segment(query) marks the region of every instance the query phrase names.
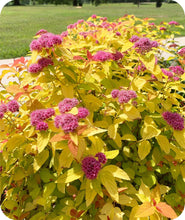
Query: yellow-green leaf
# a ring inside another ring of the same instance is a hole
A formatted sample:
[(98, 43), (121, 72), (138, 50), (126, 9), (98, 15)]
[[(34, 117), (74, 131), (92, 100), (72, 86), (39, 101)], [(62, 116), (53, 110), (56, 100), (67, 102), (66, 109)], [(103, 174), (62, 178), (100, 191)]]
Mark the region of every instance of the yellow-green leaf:
[(140, 119), (141, 117), (140, 112), (132, 105), (128, 103), (124, 105), (123, 112), (126, 116), (127, 114), (128, 119), (132, 120), (136, 119)]
[(138, 144), (138, 154), (141, 160), (142, 160), (149, 154), (151, 149), (151, 145), (149, 141), (145, 140), (141, 142)]
[(117, 187), (114, 177), (111, 172), (108, 171), (103, 169), (99, 172), (99, 174), (101, 182), (104, 186), (110, 195), (112, 199), (116, 201), (117, 202), (119, 202), (118, 188)]
[(103, 171), (107, 171), (111, 172), (111, 173), (114, 177), (126, 180), (130, 180), (130, 179), (127, 173), (123, 170), (117, 166), (113, 165), (107, 165), (109, 166), (105, 166), (103, 169)]
[(46, 131), (44, 131), (39, 133), (38, 134), (37, 141), (37, 145), (38, 151), (39, 153), (43, 151), (47, 145), (50, 139), (50, 133)]
[(157, 129), (155, 126), (147, 124), (145, 124), (143, 129), (141, 129), (141, 134), (143, 139), (150, 139), (157, 136), (161, 133), (161, 130)]
[(60, 176), (56, 182), (57, 183), (68, 183), (78, 179), (82, 177), (84, 173), (83, 172), (80, 166), (75, 166), (77, 167), (74, 167), (70, 169)]
[(160, 135), (159, 135), (154, 138), (156, 138), (158, 143), (163, 151), (167, 154), (169, 154), (170, 150), (170, 144), (166, 136)]
[(38, 171), (48, 158), (49, 156), (49, 151), (47, 150), (45, 150), (43, 151), (35, 157), (33, 165), (34, 169), (34, 171)]
[(24, 178), (25, 176), (25, 172), (23, 168), (19, 167), (18, 166), (15, 170), (15, 172), (13, 176), (13, 179), (16, 181), (18, 181)]
[(94, 199), (97, 194), (97, 193), (93, 188), (91, 180), (87, 179), (86, 184), (86, 195), (85, 193), (86, 205), (87, 207), (92, 203)]
[(22, 145), (25, 141), (25, 137), (23, 135), (17, 134), (11, 137), (11, 138), (7, 143), (6, 148), (7, 146), (7, 151), (10, 152), (8, 151), (12, 151), (16, 148)]
[(139, 206), (139, 208), (136, 213), (135, 216), (136, 217), (138, 218), (143, 217), (147, 217), (153, 215), (155, 212), (155, 207), (150, 204), (152, 203), (146, 202), (144, 203), (143, 204)]
[(110, 138), (115, 139), (116, 137), (118, 126), (118, 124), (111, 124), (108, 128), (108, 134)]
[(174, 130), (174, 136), (178, 144), (183, 148), (185, 148), (185, 129), (184, 129), (180, 131), (178, 130)]
[(128, 196), (124, 194), (122, 195), (120, 195), (119, 198), (119, 204), (128, 206), (133, 207), (137, 205), (138, 204), (136, 200), (131, 197)]
[(43, 196), (44, 197), (46, 198), (52, 194), (55, 189), (56, 185), (54, 182), (50, 182), (50, 183), (44, 185)]
[(107, 159), (113, 159), (119, 154), (119, 150), (111, 150), (113, 151), (108, 151), (104, 152), (105, 155)]

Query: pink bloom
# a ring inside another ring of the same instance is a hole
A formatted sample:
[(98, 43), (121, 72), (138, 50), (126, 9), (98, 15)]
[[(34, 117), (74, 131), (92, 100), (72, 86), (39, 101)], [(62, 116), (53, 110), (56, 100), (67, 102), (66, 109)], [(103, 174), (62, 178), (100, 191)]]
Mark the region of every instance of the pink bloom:
[(55, 125), (59, 126), (60, 127), (64, 130), (64, 132), (68, 133), (69, 132), (73, 132), (78, 126), (78, 121), (77, 117), (71, 114), (63, 114), (59, 117), (56, 118), (60, 121), (58, 123), (55, 118)]
[(80, 24), (84, 22), (84, 21), (85, 20), (81, 19), (77, 21), (77, 24)]
[(4, 113), (2, 112), (0, 112), (0, 118), (1, 120), (4, 116)]
[(48, 32), (46, 31), (48, 30), (43, 29), (39, 30), (36, 34), (37, 37), (37, 35), (41, 35)]
[(112, 59), (116, 61), (123, 58), (123, 54), (122, 53), (117, 51), (116, 53), (112, 54)]
[(41, 121), (39, 122), (38, 122), (36, 126), (36, 130), (41, 130), (39, 131), (46, 130), (48, 129), (48, 124), (45, 122)]
[(61, 123), (62, 117), (62, 115), (57, 115), (54, 120), (55, 127), (58, 128), (59, 128)]
[(111, 53), (103, 51), (99, 51), (93, 56), (93, 60), (98, 61), (106, 61), (112, 59), (113, 57)]
[(155, 26), (155, 23), (149, 23), (150, 26)]
[(142, 63), (140, 63), (142, 64), (138, 66), (137, 69), (139, 71), (145, 71), (146, 69), (145, 65)]
[(121, 36), (121, 33), (120, 32), (116, 32), (117, 37), (118, 36)]
[(184, 71), (181, 66), (172, 66), (168, 68), (176, 74), (180, 76), (180, 75), (184, 74)]
[(91, 18), (95, 19), (97, 17), (94, 13), (91, 17)]
[(98, 157), (98, 161), (101, 163), (105, 164), (107, 161), (107, 159), (104, 153), (100, 152), (96, 154), (95, 157)]
[(62, 39), (61, 36), (52, 34), (53, 33), (44, 33), (46, 34), (42, 34), (40, 38), (37, 40), (41, 46), (42, 47), (46, 48), (50, 48), (54, 46), (55, 45), (60, 45), (62, 43)]
[(145, 53), (150, 51), (152, 48), (153, 47), (157, 47), (158, 45), (159, 44), (155, 41), (150, 41), (150, 39), (144, 37), (144, 38), (139, 39), (135, 44), (134, 47), (135, 47), (137, 52), (142, 54), (146, 54)]
[(178, 53), (180, 56), (185, 57), (185, 47), (183, 48), (181, 48), (181, 49)]
[(119, 103), (128, 103), (130, 99), (129, 94), (128, 96), (128, 91), (126, 90), (123, 90), (119, 91), (118, 97), (119, 99), (118, 98)]
[(45, 120), (53, 116), (55, 113), (54, 109), (50, 108), (46, 109), (40, 109), (33, 111), (30, 115), (31, 119), (31, 123), (34, 127), (35, 126), (40, 122)]
[(105, 21), (107, 20), (107, 17), (101, 17), (100, 20)]
[(135, 42), (139, 40), (140, 39), (137, 35), (133, 35), (129, 40), (129, 41), (134, 43)]
[(175, 76), (173, 77), (174, 81), (178, 81), (180, 78)]
[(77, 105), (78, 105), (79, 101), (75, 98), (65, 98), (64, 100), (60, 102), (58, 106), (59, 106), (59, 109), (60, 113), (64, 113), (69, 111), (74, 107)]
[(100, 172), (101, 166), (100, 162), (95, 159), (94, 157), (90, 156), (86, 157), (82, 160), (82, 169), (85, 174), (86, 178), (89, 179), (94, 179), (97, 177), (99, 170)]
[(127, 94), (128, 92), (128, 96), (130, 99), (134, 98), (138, 97), (137, 96), (136, 92), (132, 90), (128, 90)]
[(164, 69), (161, 69), (164, 74), (170, 78), (174, 77), (173, 76), (173, 73)]
[(164, 27), (160, 27), (161, 32), (162, 30), (166, 31), (168, 29)]
[(77, 118), (80, 119), (86, 118), (89, 114), (89, 113), (88, 109), (81, 107), (77, 109), (79, 110), (78, 111)]
[(7, 106), (5, 104), (1, 104), (0, 107), (0, 112), (6, 113), (7, 111)]
[(68, 35), (68, 31), (65, 31), (61, 33), (61, 37), (64, 38), (62, 37), (67, 37)]
[(172, 25), (179, 25), (179, 23), (175, 21), (171, 21), (167, 24)]
[(41, 68), (47, 67), (49, 65), (53, 65), (53, 61), (49, 58), (44, 58), (44, 57), (38, 60), (38, 65), (42, 67)]
[(111, 93), (112, 97), (113, 98), (117, 98), (119, 93), (119, 90), (118, 89), (114, 89), (114, 91), (113, 89)]
[(42, 70), (42, 66), (41, 66), (37, 63), (33, 63), (35, 64), (31, 64), (28, 69), (29, 72), (32, 73), (37, 73), (41, 71)]
[(38, 40), (33, 40), (30, 45), (30, 50), (33, 51), (33, 50), (40, 51), (42, 50), (42, 47)]
[(19, 111), (19, 105), (17, 101), (15, 100), (10, 100), (12, 101), (8, 102), (7, 107), (8, 110), (12, 112), (15, 112)]
[(170, 112), (166, 111), (168, 112), (164, 112), (162, 115), (163, 117), (167, 122), (170, 126), (171, 126), (176, 130), (183, 130), (184, 128), (184, 118), (179, 115), (178, 113), (174, 113)]

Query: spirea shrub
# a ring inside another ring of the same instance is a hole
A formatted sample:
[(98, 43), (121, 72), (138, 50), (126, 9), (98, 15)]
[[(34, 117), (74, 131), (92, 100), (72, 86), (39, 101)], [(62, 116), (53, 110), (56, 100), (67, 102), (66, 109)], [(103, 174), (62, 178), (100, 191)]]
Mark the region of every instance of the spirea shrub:
[[(182, 213), (185, 200), (185, 130), (184, 126), (185, 106), (184, 82), (185, 78), (184, 68), (185, 47), (179, 47), (173, 39), (174, 35), (179, 33), (174, 28), (183, 28), (176, 22), (163, 22), (158, 26), (148, 18), (142, 20), (132, 15), (125, 16), (112, 22), (103, 17), (92, 15), (87, 21), (81, 20), (68, 26), (66, 31), (58, 35), (42, 30), (38, 31), (30, 46), (31, 59), (27, 61), (23, 58), (18, 59), (10, 66), (6, 65), (0, 66), (7, 69), (2, 71), (1, 79), (8, 73), (18, 79), (5, 85), (1, 80), (0, 131), (0, 161), (1, 207), (4, 213), (11, 219), (48, 220), (73, 220), (77, 219), (108, 220), (145, 220), (174, 219)], [(166, 51), (172, 56), (166, 60), (161, 55), (161, 51)], [(165, 39), (171, 39), (169, 47), (165, 45)]]

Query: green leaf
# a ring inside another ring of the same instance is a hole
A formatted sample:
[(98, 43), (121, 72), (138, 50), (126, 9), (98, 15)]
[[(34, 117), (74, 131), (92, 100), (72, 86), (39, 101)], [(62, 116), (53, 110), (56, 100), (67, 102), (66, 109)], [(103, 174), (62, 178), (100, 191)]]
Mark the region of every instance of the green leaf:
[(128, 119), (132, 121), (133, 120), (142, 118), (141, 117), (140, 112), (137, 110), (139, 109), (137, 109), (132, 105), (128, 103), (124, 105), (123, 112), (128, 118)]
[(99, 173), (100, 178), (101, 182), (104, 186), (110, 195), (112, 199), (116, 201), (117, 202), (119, 202), (119, 198), (117, 186), (113, 175), (112, 174), (112, 173), (106, 170), (102, 169)]
[(125, 171), (118, 167), (114, 165), (110, 165), (106, 166), (101, 170), (106, 171), (111, 172), (111, 173), (114, 177), (126, 180), (130, 180), (129, 176), (128, 175)]
[(43, 151), (47, 145), (50, 139), (50, 132), (44, 131), (39, 133), (38, 132), (37, 143), (38, 151), (39, 153)]
[(18, 207), (18, 205), (16, 201), (14, 200), (5, 200), (3, 204), (7, 209), (13, 210), (14, 207)]
[(86, 195), (85, 193), (86, 205), (87, 207), (92, 203), (94, 199), (97, 194), (97, 193), (93, 188), (91, 180), (87, 179), (86, 184)]
[(39, 172), (41, 180), (45, 183), (51, 182), (50, 181), (55, 179), (55, 177), (51, 174), (49, 169), (45, 168), (40, 169), (40, 172)]
[(47, 150), (45, 150), (43, 151), (35, 157), (33, 164), (33, 167), (35, 172), (38, 171), (48, 158), (49, 156), (49, 151)]
[(101, 182), (99, 181), (99, 177), (98, 179), (93, 179), (92, 182), (92, 186), (95, 191), (102, 197), (103, 197), (102, 189), (101, 186)]
[(56, 184), (54, 182), (50, 182), (50, 183), (44, 185), (43, 196), (44, 197), (46, 198), (52, 194), (56, 187)]
[(68, 183), (78, 179), (82, 177), (84, 174), (81, 168), (81, 166), (77, 165), (79, 166), (76, 166), (70, 169), (60, 176), (56, 182), (57, 183)]
[(156, 176), (153, 174), (155, 173), (147, 172), (146, 173), (142, 175), (143, 182), (148, 186), (151, 187), (155, 185), (157, 180), (156, 181)]
[(18, 181), (22, 179), (26, 176), (25, 174), (25, 170), (21, 167), (17, 167), (16, 169), (15, 167), (15, 172), (13, 176), (13, 180)]
[(138, 154), (141, 160), (142, 160), (149, 154), (151, 149), (151, 145), (149, 141), (145, 140), (141, 142), (138, 144)]
[(131, 197), (128, 196), (124, 194), (122, 195), (120, 195), (119, 198), (119, 204), (128, 206), (133, 207), (137, 205), (138, 204), (136, 200)]

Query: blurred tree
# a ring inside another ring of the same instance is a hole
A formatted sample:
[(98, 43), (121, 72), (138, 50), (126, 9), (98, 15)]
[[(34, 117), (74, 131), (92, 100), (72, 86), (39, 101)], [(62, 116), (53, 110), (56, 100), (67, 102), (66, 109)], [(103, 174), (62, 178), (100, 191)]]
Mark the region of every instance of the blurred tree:
[(20, 5), (20, 0), (14, 0), (13, 5)]
[(164, 0), (156, 0), (156, 7), (161, 7), (162, 5), (162, 1)]

